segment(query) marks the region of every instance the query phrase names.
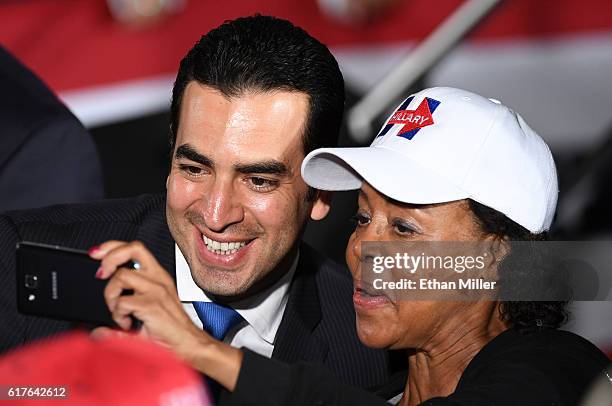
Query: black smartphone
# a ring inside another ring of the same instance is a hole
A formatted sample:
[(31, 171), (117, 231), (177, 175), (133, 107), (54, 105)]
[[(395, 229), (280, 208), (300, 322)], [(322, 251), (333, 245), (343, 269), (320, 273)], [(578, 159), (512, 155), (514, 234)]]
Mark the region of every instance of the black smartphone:
[[(17, 290), (17, 307), (21, 313), (84, 323), (100, 326), (117, 327), (106, 304), (103, 294), (104, 289), (108, 281), (95, 278), (95, 274), (99, 266), (99, 262), (89, 257), (88, 252), (70, 248), (24, 241), (17, 244), (16, 252)], [(132, 326), (136, 328), (136, 322)], [(132, 293), (127, 291), (123, 294)]]

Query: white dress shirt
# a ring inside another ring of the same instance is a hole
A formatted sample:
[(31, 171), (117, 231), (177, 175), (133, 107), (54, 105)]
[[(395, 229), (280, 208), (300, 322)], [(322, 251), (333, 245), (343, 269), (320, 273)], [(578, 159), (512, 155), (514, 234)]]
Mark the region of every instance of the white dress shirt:
[[(245, 347), (263, 356), (271, 357), (274, 347), (276, 334), (280, 324), (287, 304), (289, 287), (296, 269), (299, 256), (299, 251), (289, 271), (272, 286), (253, 296), (232, 304), (236, 311), (245, 319), (230, 330), (223, 341), (237, 348)], [(187, 261), (175, 243), (176, 278), (178, 294), (185, 310), (193, 322), (202, 329), (202, 324), (191, 302), (200, 301), (207, 302), (211, 301), (193, 280)]]

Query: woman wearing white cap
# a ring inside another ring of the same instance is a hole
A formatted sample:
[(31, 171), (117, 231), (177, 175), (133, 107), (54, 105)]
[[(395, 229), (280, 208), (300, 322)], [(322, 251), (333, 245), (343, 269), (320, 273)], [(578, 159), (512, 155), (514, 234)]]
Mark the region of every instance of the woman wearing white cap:
[[(390, 117), (369, 148), (323, 148), (312, 152), (303, 161), (302, 176), (309, 185), (320, 190), (360, 190), (355, 230), (347, 246), (346, 257), (356, 288), (353, 299), (359, 337), (367, 346), (406, 350), (410, 373), (375, 395), (335, 381), (330, 373), (306, 364), (286, 364), (212, 340), (192, 364), (233, 392), (228, 404), (277, 405), (382, 405), (390, 403), (404, 405), (575, 405), (593, 377), (603, 372), (608, 360), (594, 345), (574, 334), (556, 330), (566, 319), (565, 302), (554, 301), (446, 300), (400, 300), (364, 287), (362, 242), (376, 242), (487, 241), (507, 252), (510, 240), (544, 240), (553, 218), (557, 199), (557, 177), (554, 162), (547, 146), (517, 114), (499, 103), (459, 89), (433, 87), (407, 98)], [(490, 267), (497, 271), (509, 255), (499, 255)]]
[(361, 243), (365, 241), (473, 241), (544, 240), (552, 222), (557, 202), (557, 176), (554, 161), (546, 144), (515, 112), (497, 102), (459, 89), (433, 87), (407, 98), (390, 117), (369, 148), (325, 148), (314, 151), (305, 158), (302, 168), (304, 180), (313, 187), (325, 190), (359, 190), (357, 224), (348, 244), (346, 258), (357, 288), (354, 297), (358, 333), (362, 342), (372, 347), (409, 349), (409, 375), (404, 391), (393, 400), (403, 405), (527, 405), (575, 405), (591, 379), (605, 367), (607, 358), (589, 342), (573, 334), (555, 330), (568, 319), (564, 301), (419, 301), (397, 300), (359, 288), (364, 259)]
[[(405, 241), (544, 240), (553, 218), (557, 200), (557, 177), (553, 158), (546, 144), (518, 115), (498, 102), (458, 89), (433, 87), (407, 98), (390, 117), (370, 147), (321, 149), (311, 152), (302, 163), (302, 176), (310, 186), (324, 190), (360, 190), (355, 230), (348, 244), (346, 256), (356, 287), (354, 299), (359, 337), (366, 345), (379, 348), (408, 349), (409, 376), (395, 393), (386, 392), (390, 402), (405, 405), (575, 405), (593, 377), (604, 369), (608, 359), (595, 346), (578, 336), (556, 330), (566, 319), (565, 302), (433, 301), (396, 300), (360, 289), (362, 260), (361, 243), (365, 241)], [(250, 398), (253, 404), (377, 404), (375, 398), (364, 392), (331, 382), (326, 374), (304, 366), (290, 366), (266, 360), (246, 351), (234, 395), (247, 403), (252, 389), (258, 387), (261, 398)]]

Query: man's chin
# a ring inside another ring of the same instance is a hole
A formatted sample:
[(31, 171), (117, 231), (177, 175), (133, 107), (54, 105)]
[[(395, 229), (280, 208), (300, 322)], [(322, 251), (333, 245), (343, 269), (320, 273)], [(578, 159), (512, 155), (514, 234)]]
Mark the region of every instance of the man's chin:
[(252, 284), (249, 279), (244, 276), (239, 270), (226, 270), (212, 267), (201, 271), (199, 275), (193, 275), (195, 282), (206, 294), (218, 297), (223, 297), (230, 298), (242, 295), (248, 291)]

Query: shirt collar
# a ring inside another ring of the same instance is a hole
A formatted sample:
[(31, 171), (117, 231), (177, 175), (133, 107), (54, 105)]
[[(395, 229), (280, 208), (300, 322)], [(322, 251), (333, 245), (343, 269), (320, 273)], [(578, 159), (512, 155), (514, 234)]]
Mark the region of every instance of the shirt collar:
[[(287, 304), (289, 287), (297, 266), (299, 255), (299, 250), (288, 272), (284, 275), (273, 285), (251, 297), (246, 298), (231, 304), (234, 308), (257, 333), (263, 339), (270, 344), (274, 344), (275, 337)], [(176, 275), (178, 296), (181, 302), (190, 302), (199, 301), (210, 302), (211, 300), (197, 285), (193, 279), (187, 261), (175, 243)]]

